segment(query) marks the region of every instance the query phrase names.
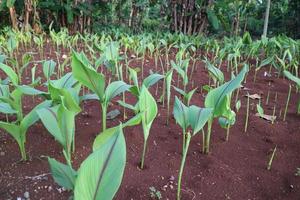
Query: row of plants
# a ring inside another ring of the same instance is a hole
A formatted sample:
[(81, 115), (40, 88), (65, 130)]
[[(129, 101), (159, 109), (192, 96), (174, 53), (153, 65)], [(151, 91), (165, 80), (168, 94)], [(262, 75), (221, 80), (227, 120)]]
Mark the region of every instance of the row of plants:
[[(230, 131), (236, 120), (236, 111), (240, 108), (239, 91), (242, 83), (247, 80), (247, 74), (253, 67), (255, 72), (266, 66), (274, 66), (278, 71), (278, 77), (283, 75), (295, 82), (299, 88), (298, 70), (299, 46), (297, 42), (285, 37), (279, 38), (265, 39), (254, 41), (247, 34), (243, 38), (225, 39), (224, 44), (215, 39), (207, 39), (200, 37), (191, 37), (180, 35), (168, 35), (156, 42), (153, 35), (144, 38), (140, 36), (117, 35), (111, 36), (103, 35), (71, 36), (67, 35), (62, 41), (66, 42), (77, 36), (78, 40), (72, 44), (55, 43), (55, 37), (48, 38), (41, 36), (41, 43), (36, 47), (43, 50), (48, 41), (55, 45), (57, 55), (70, 52), (72, 56), (67, 56), (62, 65), (60, 60), (44, 60), (44, 52), (41, 53), (39, 61), (34, 61), (34, 56), (26, 53), (19, 62), (19, 52), (33, 45), (31, 40), (24, 44), (17, 34), (11, 32), (3, 38), (9, 37), (2, 49), (2, 54), (0, 62), (0, 68), (8, 77), (1, 81), (0, 112), (7, 116), (7, 121), (0, 121), (0, 126), (15, 139), (19, 146), (22, 159), (27, 160), (25, 147), (27, 129), (40, 120), (48, 131), (55, 139), (61, 145), (66, 165), (52, 158), (48, 158), (49, 165), (54, 179), (58, 184), (74, 192), (74, 199), (112, 199), (117, 191), (121, 183), (126, 163), (126, 145), (123, 132), (124, 127), (142, 124), (144, 143), (141, 154), (140, 170), (144, 168), (147, 143), (152, 125), (158, 113), (157, 101), (161, 102), (164, 107), (166, 103), (168, 115), (165, 123), (170, 123), (171, 119), (170, 112), (171, 92), (173, 88), (179, 95), (175, 97), (173, 115), (176, 121), (182, 129), (182, 160), (178, 177), (178, 188), (177, 199), (180, 199), (181, 181), (190, 141), (198, 133), (202, 133), (202, 153), (209, 153), (213, 120), (217, 119), (222, 128), (226, 129), (226, 140), (228, 140)], [(102, 129), (93, 144), (93, 151), (82, 163), (78, 170), (74, 169), (72, 163), (72, 154), (75, 150), (75, 118), (81, 111), (80, 103), (89, 100), (97, 100), (101, 107)], [(197, 88), (188, 91), (193, 76), (197, 71), (197, 61), (204, 61), (209, 77), (209, 84), (201, 87), (207, 94), (202, 108), (195, 105), (190, 105), (190, 101)], [(115, 127), (106, 127), (107, 112), (110, 104), (114, 98), (118, 99), (118, 104), (124, 108), (124, 122)], [(26, 115), (23, 110), (22, 99), (23, 95), (39, 96), (44, 99)], [(154, 71), (146, 77), (144, 66), (148, 57), (153, 57), (155, 61)], [(225, 82), (224, 73), (219, 69), (225, 61), (228, 65), (227, 70), (232, 73), (231, 80)], [(30, 84), (24, 85), (22, 80), (23, 74), (28, 75), (29, 66), (33, 64), (30, 71), (32, 79)], [(136, 104), (132, 105), (127, 102), (125, 93), (131, 93), (136, 99)], [(130, 61), (140, 61), (141, 68), (130, 68)], [(44, 77), (36, 77), (36, 69), (41, 64)], [(134, 117), (128, 120), (126, 113), (129, 109), (133, 111)], [(163, 90), (158, 94), (158, 84), (161, 80)], [(154, 95), (149, 91), (151, 86), (156, 86)], [(71, 64), (71, 72), (66, 73), (66, 67)], [(275, 51), (279, 44), (285, 50)], [(174, 59), (168, 55), (175, 51)], [(251, 58), (255, 58), (255, 64), (251, 63)], [(160, 99), (154, 99), (156, 95), (160, 95)], [(235, 111), (230, 107), (235, 103)], [(76, 50), (82, 50), (79, 54)]]

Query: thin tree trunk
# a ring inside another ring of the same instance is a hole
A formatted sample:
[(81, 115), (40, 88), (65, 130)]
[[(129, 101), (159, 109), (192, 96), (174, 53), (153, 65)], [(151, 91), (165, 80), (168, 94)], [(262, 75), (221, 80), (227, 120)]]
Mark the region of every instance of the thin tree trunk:
[(9, 9), (11, 20), (12, 25), (13, 29), (18, 30), (17, 21), (16, 17), (15, 8), (14, 7), (10, 7)]
[(270, 10), (271, 0), (267, 0), (267, 5), (265, 13), (265, 16), (264, 25), (262, 37), (266, 37), (267, 35), (268, 24), (269, 18), (269, 14)]

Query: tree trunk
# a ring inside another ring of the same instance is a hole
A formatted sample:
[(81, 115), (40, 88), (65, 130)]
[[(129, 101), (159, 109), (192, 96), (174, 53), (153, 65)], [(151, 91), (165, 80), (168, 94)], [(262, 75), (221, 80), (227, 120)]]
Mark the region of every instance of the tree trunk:
[(269, 15), (270, 10), (271, 0), (267, 0), (267, 5), (265, 13), (265, 16), (264, 25), (262, 37), (267, 37), (267, 31), (268, 27)]
[(18, 30), (17, 21), (16, 17), (15, 8), (14, 7), (10, 7), (9, 9), (11, 20), (12, 25), (13, 29)]

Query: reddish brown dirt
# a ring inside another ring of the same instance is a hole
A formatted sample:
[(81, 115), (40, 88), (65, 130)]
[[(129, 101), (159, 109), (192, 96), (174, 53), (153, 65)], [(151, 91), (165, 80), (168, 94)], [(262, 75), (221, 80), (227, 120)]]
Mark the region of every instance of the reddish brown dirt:
[[(215, 200), (224, 199), (243, 200), (295, 200), (300, 198), (300, 177), (295, 176), (296, 168), (300, 166), (300, 129), (299, 122), (300, 116), (296, 116), (296, 103), (300, 96), (293, 89), (286, 120), (283, 122), (283, 113), (288, 89), (289, 81), (282, 79), (275, 78), (276, 73), (272, 72), (272, 78), (263, 77), (264, 69), (258, 73), (256, 83), (253, 82), (253, 73), (249, 73), (245, 87), (250, 90), (241, 90), (239, 97), (243, 104), (237, 115), (237, 121), (230, 131), (229, 142), (224, 141), (226, 131), (220, 127), (216, 121), (213, 126), (211, 146), (211, 152), (208, 156), (201, 153), (202, 145), (202, 138), (200, 134), (192, 138), (183, 177), (182, 190), (182, 200)], [(172, 118), (166, 127), (166, 108), (159, 104), (159, 113), (153, 124), (148, 142), (148, 147), (146, 157), (146, 166), (144, 170), (138, 169), (143, 143), (142, 128), (138, 126), (124, 129), (127, 146), (127, 163), (123, 180), (115, 200), (144, 200), (151, 199), (149, 187), (153, 186), (161, 192), (163, 199), (176, 200), (177, 177), (181, 159), (182, 140), (181, 129)], [(24, 192), (28, 191), (31, 199), (66, 200), (72, 193), (65, 191), (60, 193), (50, 174), (46, 156), (53, 157), (63, 162), (62, 148), (51, 136), (39, 121), (28, 131), (26, 147), (30, 160), (26, 162), (19, 162), (20, 156), (17, 144), (8, 134), (1, 130), (0, 135), (0, 199), (15, 199), (23, 196)], [(77, 116), (76, 125), (76, 151), (73, 156), (74, 166), (77, 169), (82, 161), (90, 154), (93, 141), (101, 128), (101, 111), (97, 101), (89, 101), (82, 104), (83, 112)], [(257, 100), (251, 100), (251, 106), (248, 131), (244, 134), (244, 127), (246, 112), (246, 99), (244, 95), (248, 92), (262, 94), (262, 105), (266, 114), (272, 114), (273, 105), (276, 104), (276, 114), (278, 118), (273, 124), (255, 116)], [(208, 75), (203, 64), (197, 62), (197, 70), (194, 75), (193, 81), (194, 86), (200, 87), (208, 83)], [(204, 95), (199, 88), (191, 103), (203, 107)], [(270, 172), (265, 168), (275, 146), (277, 146), (277, 151)], [(119, 121), (124, 121), (121, 116), (108, 122), (108, 128), (117, 125)], [(24, 99), (27, 110), (35, 104), (30, 96)], [(145, 72), (148, 73), (149, 69), (154, 69), (154, 64), (152, 58), (145, 66)], [(118, 106), (115, 99), (109, 110), (116, 108), (123, 109)], [(30, 177), (46, 174), (42, 179), (34, 180)], [(270, 93), (269, 105), (265, 105), (268, 89)], [(161, 95), (162, 82), (160, 83), (157, 98)], [(134, 103), (134, 98), (127, 94), (128, 101)], [(173, 108), (173, 99), (176, 92), (172, 91), (172, 97), (171, 108)], [(131, 66), (140, 66), (141, 62), (136, 61)], [(134, 113), (127, 111), (128, 118), (132, 117)], [(274, 102), (276, 91), (278, 95), (278, 101)], [(156, 85), (150, 91), (155, 94)], [(173, 84), (178, 83), (175, 75)], [(226, 72), (226, 81), (230, 77)], [(225, 65), (222, 70), (226, 71)], [(193, 89), (190, 84), (189, 89)], [(280, 109), (282, 114), (279, 116)]]

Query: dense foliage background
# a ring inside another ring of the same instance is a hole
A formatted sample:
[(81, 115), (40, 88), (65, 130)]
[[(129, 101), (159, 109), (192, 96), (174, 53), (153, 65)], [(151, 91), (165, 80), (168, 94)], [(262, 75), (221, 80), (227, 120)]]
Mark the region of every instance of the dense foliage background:
[[(10, 25), (19, 29), (33, 28), (37, 32), (48, 29), (51, 23), (53, 28), (58, 30), (62, 27), (67, 27), (70, 32), (99, 31), (115, 28), (119, 28), (134, 32), (145, 31), (163, 31), (182, 32), (186, 34), (199, 34), (197, 33), (224, 35), (240, 35), (247, 31), (251, 33), (251, 35), (259, 37), (262, 33), (267, 0), (170, 0), (0, 0), (0, 26), (5, 26)], [(268, 35), (285, 34), (294, 38), (300, 38), (300, 0), (271, 0), (269, 27)]]

